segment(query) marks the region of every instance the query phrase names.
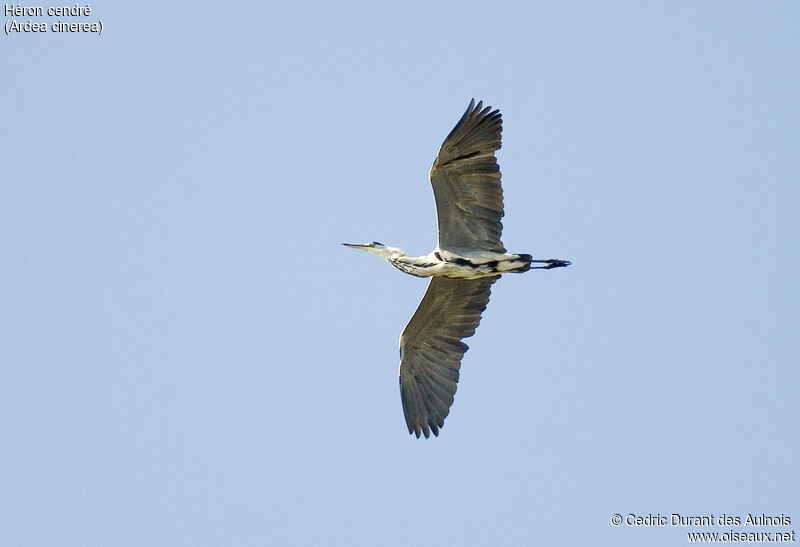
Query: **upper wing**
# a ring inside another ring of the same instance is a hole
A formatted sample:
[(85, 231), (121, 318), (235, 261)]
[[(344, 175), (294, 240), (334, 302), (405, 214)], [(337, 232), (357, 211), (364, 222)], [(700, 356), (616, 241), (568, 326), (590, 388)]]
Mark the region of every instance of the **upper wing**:
[(462, 249), (506, 252), (500, 240), (502, 228), (501, 219), (504, 213), (500, 171), (494, 154), (501, 146), (502, 117), (498, 110), (490, 111), (491, 107), (482, 108), (482, 101), (475, 106), (473, 98), (461, 119), (446, 138), (430, 171), (430, 177), (435, 197), (438, 218), (439, 248), (450, 250)]
[(420, 304), (400, 337), (400, 347), (401, 357), (399, 375), (403, 408), (409, 432), (428, 437), (431, 430), (436, 436), (453, 402), (459, 377), (460, 361), (468, 346), (460, 340), (473, 335), (489, 299), (491, 286), (500, 276), (469, 280), (441, 277), (433, 278)]

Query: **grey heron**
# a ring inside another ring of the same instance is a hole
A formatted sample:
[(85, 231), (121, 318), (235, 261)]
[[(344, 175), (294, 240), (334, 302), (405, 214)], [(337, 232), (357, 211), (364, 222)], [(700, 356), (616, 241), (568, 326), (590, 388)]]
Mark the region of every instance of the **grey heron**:
[(432, 279), (417, 309), (400, 336), (400, 359), (399, 376), (402, 405), (409, 433), (429, 437), (431, 432), (437, 437), (453, 402), (459, 378), (461, 360), (468, 347), (462, 339), (473, 335), (489, 299), (492, 284), (504, 273), (521, 273), (533, 269), (547, 269), (569, 266), (569, 261), (557, 259), (533, 260), (531, 255), (507, 253), (501, 241), (503, 203), (500, 171), (494, 154), (501, 146), (502, 117), (499, 111), (473, 101), (444, 141), (429, 173), (436, 203), (438, 226), (438, 245), (427, 256), (409, 257), (400, 249), (375, 242), (343, 245), (377, 255), (405, 273)]

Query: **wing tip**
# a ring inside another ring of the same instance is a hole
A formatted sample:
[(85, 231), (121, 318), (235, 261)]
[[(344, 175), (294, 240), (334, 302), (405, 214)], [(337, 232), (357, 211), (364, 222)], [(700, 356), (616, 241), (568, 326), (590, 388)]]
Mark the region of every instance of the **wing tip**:
[(479, 100), (476, 105), (475, 98), (472, 98), (468, 106), (464, 116), (471, 115), (484, 117), (503, 118), (498, 109), (493, 109), (493, 106), (487, 105), (484, 109), (483, 104), (483, 100)]
[(433, 433), (434, 437), (438, 437), (440, 429), (441, 428), (434, 423), (427, 423), (423, 422), (417, 423), (413, 423), (407, 422), (408, 430), (410, 435), (415, 435), (418, 440), (423, 434), (425, 438), (430, 438), (430, 434)]
[(422, 412), (413, 409), (413, 407), (407, 399), (411, 394), (407, 392), (403, 385), (402, 377), (400, 377), (401, 400), (403, 409), (404, 416), (407, 426), (410, 435), (414, 435), (419, 439), (423, 434), (425, 438), (429, 438), (431, 433), (438, 438), (439, 431), (443, 424), (445, 416), (439, 419), (438, 424), (431, 416), (420, 393), (416, 393), (420, 398), (419, 402), (422, 407)]

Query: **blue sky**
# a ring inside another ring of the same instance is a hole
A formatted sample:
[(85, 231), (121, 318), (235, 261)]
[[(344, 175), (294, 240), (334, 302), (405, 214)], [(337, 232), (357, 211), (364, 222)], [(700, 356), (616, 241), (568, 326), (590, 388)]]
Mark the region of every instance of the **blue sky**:
[[(794, 2), (409, 4), (262, 2), (145, 4), (98, 2), (87, 21), (103, 20), (103, 34), (3, 34), (3, 171), (0, 184), (0, 361), (1, 544), (19, 546), (380, 545), (684, 545), (687, 531), (727, 532), (731, 527), (614, 527), (612, 515), (788, 515), (792, 525), (761, 529), (781, 533), (800, 528), (798, 398), (800, 235), (800, 10)], [(510, 251), (573, 260), (572, 268), (505, 276), (498, 284), (465, 360), (455, 404), (438, 439), (417, 440), (406, 433), (397, 385), (398, 337), (427, 284), (339, 243), (378, 240), (419, 256), (435, 247), (435, 213), (427, 173), (439, 145), (474, 96), (503, 112), (504, 243)]]

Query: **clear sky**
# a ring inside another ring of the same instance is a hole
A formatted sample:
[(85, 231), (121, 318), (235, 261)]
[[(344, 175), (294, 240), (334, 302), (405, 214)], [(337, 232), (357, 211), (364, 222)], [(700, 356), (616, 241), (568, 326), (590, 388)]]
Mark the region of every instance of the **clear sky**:
[[(685, 545), (688, 531), (800, 531), (800, 371), (800, 68), (800, 8), (796, 2), (591, 2), (431, 3), (97, 2), (88, 17), (32, 17), (33, 21), (103, 22), (103, 33), (2, 34), (0, 227), (0, 544), (9, 546), (506, 545)], [(505, 276), (497, 285), (463, 365), (456, 401), (439, 437), (419, 440), (407, 435), (397, 386), (398, 338), (427, 284), (339, 243), (378, 240), (420, 256), (436, 244), (434, 205), (427, 174), (436, 150), (474, 96), (503, 112), (504, 242), (508, 250), (573, 261), (571, 268)], [(613, 526), (615, 515), (786, 515), (792, 521), (784, 526)]]

